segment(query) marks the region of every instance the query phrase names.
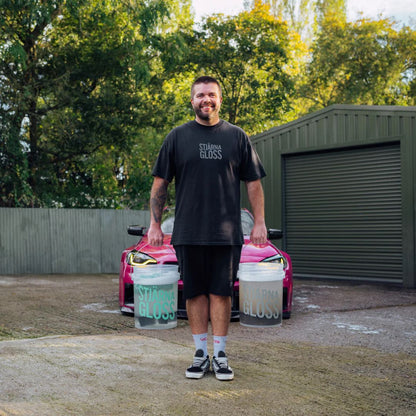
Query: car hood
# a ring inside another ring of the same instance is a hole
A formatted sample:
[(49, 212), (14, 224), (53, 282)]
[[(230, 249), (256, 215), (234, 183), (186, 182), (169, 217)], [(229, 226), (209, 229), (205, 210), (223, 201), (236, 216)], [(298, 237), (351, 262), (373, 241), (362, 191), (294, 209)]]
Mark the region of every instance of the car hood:
[(255, 245), (248, 239), (250, 238), (245, 238), (244, 244), (242, 249), (241, 260), (242, 263), (249, 262), (258, 262), (275, 255), (280, 254), (279, 250), (274, 247), (270, 242), (260, 245)]
[[(163, 245), (158, 247), (150, 246), (146, 235), (144, 236), (140, 242), (135, 248), (136, 250), (141, 251), (155, 258), (159, 263), (176, 262), (176, 256), (175, 251), (171, 243), (171, 235), (165, 235)], [(277, 254), (281, 254), (280, 251), (269, 242), (261, 245), (255, 245), (251, 243), (248, 237), (245, 237), (241, 257), (241, 262), (258, 262)]]
[(170, 244), (171, 240), (171, 235), (165, 235), (162, 246), (156, 247), (150, 245), (148, 241), (147, 235), (146, 234), (135, 248), (137, 250), (147, 254), (155, 259), (160, 263), (176, 263), (177, 262), (175, 251), (172, 245)]

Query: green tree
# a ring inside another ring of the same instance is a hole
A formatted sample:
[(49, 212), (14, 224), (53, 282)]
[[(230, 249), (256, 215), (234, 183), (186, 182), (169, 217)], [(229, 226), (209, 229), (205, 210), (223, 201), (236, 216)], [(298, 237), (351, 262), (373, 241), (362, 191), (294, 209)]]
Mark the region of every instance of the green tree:
[(287, 22), (289, 29), (299, 34), (303, 40), (307, 42), (311, 40), (314, 34), (316, 5), (317, 0), (265, 0), (264, 3), (269, 4), (273, 15)]
[(406, 102), (402, 93), (401, 84), (405, 68), (403, 55), (400, 51), (397, 32), (394, 27), (394, 23), (388, 19), (374, 20), (362, 19), (355, 22), (347, 22), (342, 18), (331, 15), (321, 21), (321, 30), (311, 48), (311, 59), (306, 67), (305, 76), (298, 90), (300, 96), (310, 102), (307, 110), (312, 111), (336, 103), (379, 105), (388, 104), (405, 104)]
[(1, 191), (0, 206), (119, 206), (127, 179), (123, 166), (126, 155), (140, 137), (139, 131), (145, 125), (151, 127), (153, 122), (160, 125), (167, 116), (154, 114), (153, 93), (160, 92), (166, 80), (161, 55), (163, 48), (174, 48), (178, 53), (181, 45), (169, 22), (190, 22), (189, 13), (190, 1), (128, 1), (94, 0), (52, 1), (30, 0), (12, 1), (0, 0), (0, 57), (1, 106), (0, 111), (1, 142), (0, 153)]
[(409, 105), (416, 105), (416, 30), (408, 26), (404, 26), (398, 33), (397, 42), (397, 47), (401, 57), (402, 57), (402, 75), (401, 82), (399, 86), (402, 99)]
[(289, 96), (292, 86), (292, 82), (288, 72), (288, 61), (289, 35), (286, 24), (272, 15), (269, 8), (260, 1), (256, 1), (252, 10), (243, 12), (236, 16), (215, 15), (205, 19), (190, 41), (189, 67), (194, 69), (197, 74), (212, 74), (222, 83), (224, 99), (221, 112), (224, 118), (231, 122), (237, 124), (251, 133), (260, 132), (276, 124), (289, 108)]
[(299, 34), (302, 39), (307, 45), (311, 44), (315, 36), (319, 32), (319, 28), (322, 21), (329, 16), (340, 18), (346, 21), (346, 8), (347, 10), (346, 0), (264, 0), (264, 3), (269, 4), (272, 12), (275, 16), (280, 18), (287, 22), (290, 30)]
[[(41, 2), (25, 1), (18, 2), (14, 1), (0, 0), (0, 7), (0, 111), (1, 142), (0, 155), (1, 189), (1, 205), (27, 205), (33, 201), (34, 196), (29, 184), (30, 178), (30, 165), (31, 161), (29, 144), (30, 136), (28, 129), (30, 122), (29, 115), (35, 120), (35, 114), (39, 84), (44, 81), (38, 75), (39, 68), (38, 61), (43, 62), (44, 56), (38, 49), (38, 43), (43, 38), (48, 27), (59, 14), (64, 1)], [(38, 127), (35, 121), (32, 130), (32, 137)], [(25, 142), (23, 135), (28, 138)]]
[(316, 0), (315, 12), (316, 14), (316, 21), (320, 27), (326, 20), (330, 18), (334, 18), (343, 21), (347, 20), (347, 10), (346, 0)]

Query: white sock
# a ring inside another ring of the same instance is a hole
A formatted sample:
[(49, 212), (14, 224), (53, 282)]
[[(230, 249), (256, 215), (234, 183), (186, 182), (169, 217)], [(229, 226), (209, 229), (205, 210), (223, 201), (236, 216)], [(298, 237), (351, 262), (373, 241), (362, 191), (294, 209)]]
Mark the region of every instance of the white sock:
[(192, 335), (194, 340), (196, 350), (202, 349), (204, 353), (204, 357), (206, 357), (208, 355), (207, 350), (207, 333), (203, 333), (205, 334), (194, 334)]
[(227, 338), (227, 336), (215, 336), (214, 334), (213, 338), (214, 348), (214, 356), (217, 357), (219, 352), (222, 351), (225, 353), (226, 344)]

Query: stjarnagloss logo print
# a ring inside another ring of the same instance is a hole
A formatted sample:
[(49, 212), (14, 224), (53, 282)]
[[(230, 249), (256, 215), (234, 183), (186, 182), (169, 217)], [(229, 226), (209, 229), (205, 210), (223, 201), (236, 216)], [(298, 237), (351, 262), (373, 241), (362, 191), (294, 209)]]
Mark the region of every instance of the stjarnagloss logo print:
[(200, 158), (202, 159), (206, 159), (217, 160), (222, 159), (222, 149), (221, 145), (208, 143), (200, 143), (199, 146)]

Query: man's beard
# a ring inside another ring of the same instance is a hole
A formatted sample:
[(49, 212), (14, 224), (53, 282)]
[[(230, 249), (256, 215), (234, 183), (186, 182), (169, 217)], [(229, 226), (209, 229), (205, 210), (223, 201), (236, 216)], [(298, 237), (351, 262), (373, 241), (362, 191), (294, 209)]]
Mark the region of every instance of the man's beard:
[(202, 120), (209, 121), (209, 120), (217, 117), (218, 115), (218, 110), (216, 106), (213, 109), (213, 111), (207, 113), (202, 111), (202, 109), (198, 107), (193, 107), (193, 109), (196, 115)]

